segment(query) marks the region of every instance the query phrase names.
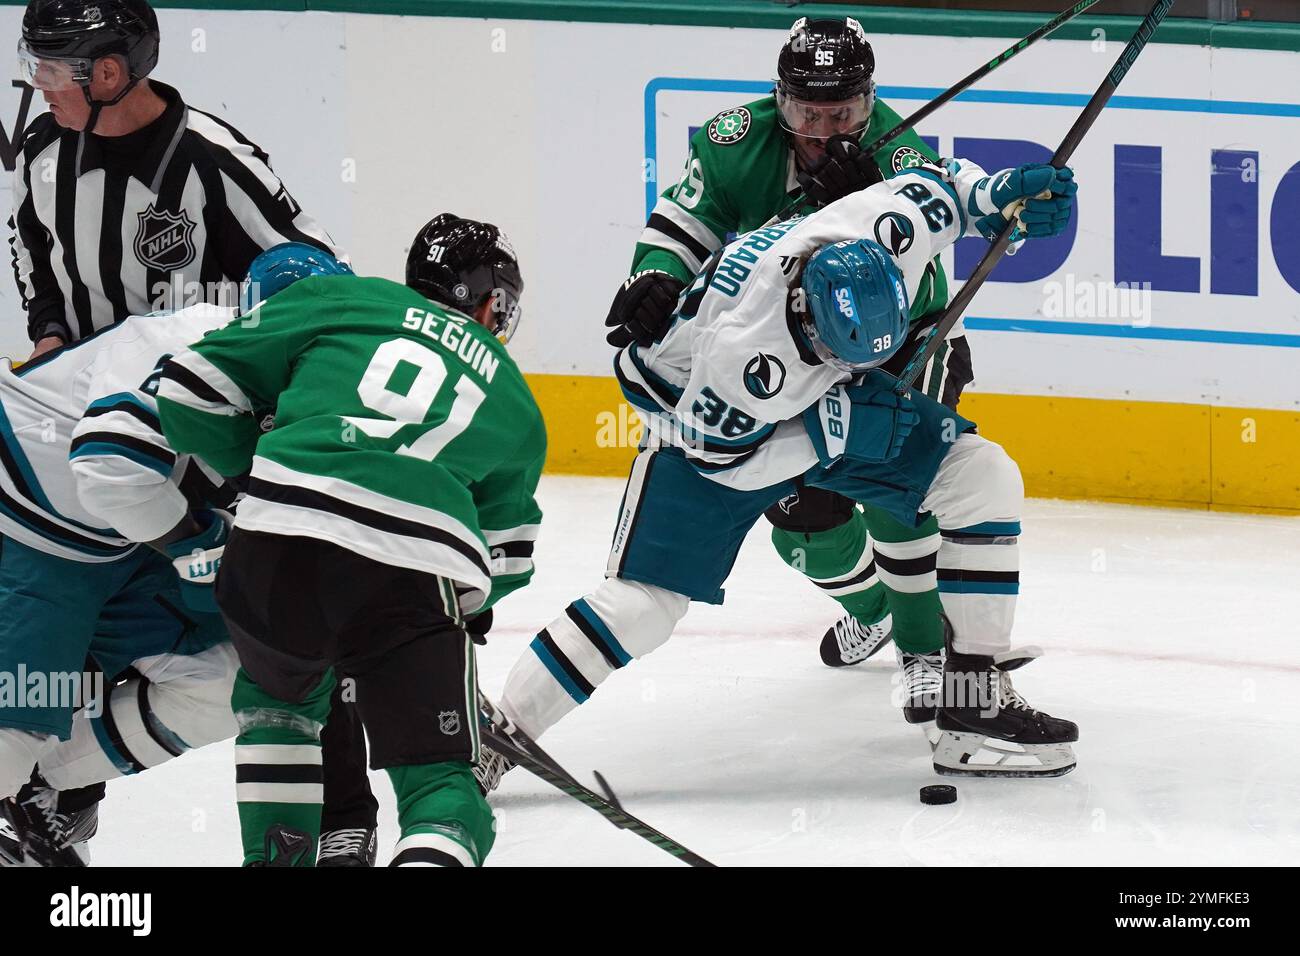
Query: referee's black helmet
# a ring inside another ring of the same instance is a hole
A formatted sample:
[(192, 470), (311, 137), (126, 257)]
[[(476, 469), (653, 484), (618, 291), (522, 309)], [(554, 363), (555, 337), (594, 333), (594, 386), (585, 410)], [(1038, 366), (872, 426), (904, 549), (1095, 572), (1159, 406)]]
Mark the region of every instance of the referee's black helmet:
[(30, 54), (42, 59), (94, 61), (113, 54), (124, 58), (132, 81), (138, 81), (151, 73), (158, 61), (160, 34), (156, 14), (147, 0), (30, 0), (22, 23), (22, 44)]

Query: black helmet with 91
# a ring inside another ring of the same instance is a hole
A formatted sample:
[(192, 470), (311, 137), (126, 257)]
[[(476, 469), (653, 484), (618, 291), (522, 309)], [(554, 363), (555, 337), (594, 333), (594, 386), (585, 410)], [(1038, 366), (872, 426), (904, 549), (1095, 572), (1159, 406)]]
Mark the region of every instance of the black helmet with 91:
[(875, 101), (874, 54), (862, 26), (856, 19), (800, 19), (795, 22), (778, 58), (776, 89), (775, 93), (782, 127), (795, 138), (796, 149), (810, 141), (824, 142), (833, 135), (849, 135), (858, 139), (869, 123)]
[(488, 328), (503, 342), (508, 342), (517, 327), (521, 312), (519, 302), (524, 286), (515, 252), (496, 225), (442, 213), (423, 227), (412, 244), (407, 260), (406, 285), (433, 300), (471, 316), (489, 299), (496, 323)]
[[(120, 102), (157, 65), (160, 34), (156, 15), (147, 0), (30, 0), (24, 16), (18, 51), (22, 78), (38, 90), (61, 91), (80, 85), (93, 112), (86, 131), (93, 131), (99, 113), (103, 108)], [(95, 100), (90, 91), (94, 62), (109, 56), (121, 57), (127, 68), (128, 82), (111, 100)]]

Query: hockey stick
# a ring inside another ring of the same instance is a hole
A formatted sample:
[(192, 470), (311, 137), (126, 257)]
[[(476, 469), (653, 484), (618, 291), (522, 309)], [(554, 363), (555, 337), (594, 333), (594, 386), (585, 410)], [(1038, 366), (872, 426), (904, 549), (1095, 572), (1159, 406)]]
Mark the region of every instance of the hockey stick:
[[(861, 151), (872, 156), (897, 136), (913, 127), (1025, 49), (1096, 4), (1100, 0), (1080, 0), (1032, 32), (901, 121), (894, 127)], [(805, 202), (807, 198), (801, 193), (764, 225), (769, 226), (784, 219)]]
[(519, 728), (512, 725), (508, 729), (496, 721), (497, 710), (480, 694), (481, 737), (501, 754), (563, 792), (599, 813), (617, 828), (626, 829), (693, 867), (716, 867), (712, 863), (622, 809), (615, 799), (607, 800), (581, 784), (562, 768)]
[[(1115, 64), (1063, 140), (1050, 161), (1057, 169), (1065, 166), (1169, 11), (1175, 0), (1156, 0), (1121, 53)], [(1017, 224), (1016, 216), (1011, 216), (1007, 225), (985, 255), (974, 272), (927, 335), (914, 355), (899, 375), (895, 391), (900, 395), (904, 395), (926, 364), (930, 361), (979, 289), (1008, 250)]]

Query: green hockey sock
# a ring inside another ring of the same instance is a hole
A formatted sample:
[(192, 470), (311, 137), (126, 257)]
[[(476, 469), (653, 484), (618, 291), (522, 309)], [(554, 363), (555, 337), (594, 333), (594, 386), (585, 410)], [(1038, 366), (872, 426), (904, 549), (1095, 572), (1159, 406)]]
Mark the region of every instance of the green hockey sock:
[(439, 763), (386, 768), (396, 791), (401, 836), (395, 848), (391, 865), (441, 865), (480, 866), (495, 841), (495, 821), (491, 810), (481, 793), (468, 762), (449, 761)]
[[(244, 851), (244, 864), (286, 865), (283, 861), (267, 858), (288, 852), (293, 857), (288, 865), (310, 867), (315, 866), (323, 793), (320, 733), (328, 717), (330, 697), (335, 681), (332, 669), (302, 702), (281, 701), (262, 690), (241, 667), (232, 692), (232, 707), (241, 730), (235, 742), (237, 800)], [(293, 836), (287, 841), (271, 840), (268, 847), (268, 830), (279, 826), (306, 836), (305, 842)]]
[(782, 560), (805, 575), (825, 593), (834, 598), (864, 625), (871, 625), (883, 619), (889, 610), (884, 589), (874, 574), (867, 573), (872, 559), (867, 536), (867, 526), (860, 511), (855, 510), (847, 522), (830, 530), (811, 532), (795, 532), (773, 527), (772, 542)]
[(920, 527), (908, 527), (881, 510), (864, 505), (865, 521), (874, 545), (878, 573), (883, 585), (887, 606), (892, 616), (893, 640), (901, 650), (913, 653), (932, 653), (943, 647), (942, 607), (934, 570), (939, 544), (939, 527), (932, 515)]

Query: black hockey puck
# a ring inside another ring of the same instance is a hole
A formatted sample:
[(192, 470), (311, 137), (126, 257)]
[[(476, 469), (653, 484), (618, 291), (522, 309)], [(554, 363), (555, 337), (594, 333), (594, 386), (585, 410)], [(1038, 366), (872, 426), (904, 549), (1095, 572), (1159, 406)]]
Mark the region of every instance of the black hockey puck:
[(950, 785), (931, 785), (920, 788), (919, 795), (921, 803), (929, 805), (940, 805), (956, 803), (957, 798), (957, 792), (955, 787)]

